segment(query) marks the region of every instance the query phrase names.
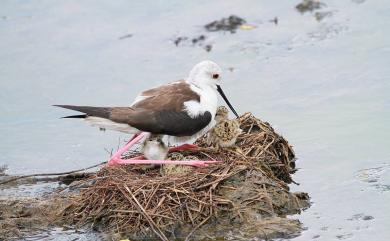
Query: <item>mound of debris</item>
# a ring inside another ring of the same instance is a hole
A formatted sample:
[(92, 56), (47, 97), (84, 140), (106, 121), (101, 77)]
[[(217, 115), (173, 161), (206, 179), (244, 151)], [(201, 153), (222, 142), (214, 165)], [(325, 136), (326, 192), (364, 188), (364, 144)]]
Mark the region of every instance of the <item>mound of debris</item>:
[[(102, 168), (94, 176), (78, 183), (84, 186), (77, 195), (71, 195), (71, 202), (63, 211), (60, 217), (65, 224), (80, 227), (91, 227), (95, 230), (118, 234), (122, 237), (133, 239), (157, 238), (163, 240), (171, 240), (177, 238), (189, 238), (197, 240), (215, 238), (241, 238), (246, 239), (256, 237), (265, 238), (297, 235), (301, 227), (298, 221), (285, 218), (287, 214), (294, 214), (309, 206), (309, 196), (305, 193), (291, 193), (288, 184), (293, 182), (291, 175), (295, 170), (295, 155), (291, 147), (283, 137), (277, 134), (269, 124), (256, 118), (249, 112), (237, 119), (242, 130), (238, 137), (235, 146), (227, 148), (216, 148), (208, 146), (207, 137), (200, 137), (196, 143), (199, 148), (178, 153), (171, 153), (170, 157), (189, 159), (216, 159), (224, 162), (202, 168), (186, 167), (168, 171), (166, 166), (154, 168), (136, 165)], [(140, 154), (132, 153), (131, 157)]]

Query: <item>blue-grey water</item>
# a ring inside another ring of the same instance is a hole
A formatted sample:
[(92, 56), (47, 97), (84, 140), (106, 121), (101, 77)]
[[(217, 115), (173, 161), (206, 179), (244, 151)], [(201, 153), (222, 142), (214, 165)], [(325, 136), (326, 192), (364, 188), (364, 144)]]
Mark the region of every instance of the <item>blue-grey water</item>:
[[(51, 104), (72, 104), (105, 106), (125, 106), (132, 102), (136, 94), (143, 89), (184, 77), (195, 63), (205, 59), (212, 59), (224, 68), (223, 88), (240, 114), (249, 111), (269, 122), (294, 145), (298, 160), (299, 171), (293, 176), (300, 186), (291, 186), (295, 190), (308, 192), (312, 198), (313, 206), (301, 214), (293, 216), (301, 221), (306, 229), (296, 240), (390, 240), (390, 6), (386, 0), (324, 0), (325, 6), (317, 11), (301, 14), (294, 8), (299, 1), (147, 1), (60, 1), (36, 0), (26, 1), (2, 0), (0, 7), (0, 165), (8, 165), (8, 174), (22, 174), (71, 170), (99, 163), (109, 157), (107, 150), (115, 149), (128, 136), (112, 132), (101, 132), (80, 121), (58, 119), (72, 112), (52, 107)], [(235, 13), (257, 28), (249, 30), (239, 30), (234, 34), (227, 32), (206, 33), (202, 25)], [(204, 43), (192, 44), (191, 39), (202, 35), (206, 36)], [(315, 17), (316, 12), (330, 12), (319, 22)], [(176, 46), (173, 41), (178, 37), (190, 38)], [(210, 53), (204, 49), (206, 45), (213, 45)], [(278, 24), (269, 21), (278, 17)]]

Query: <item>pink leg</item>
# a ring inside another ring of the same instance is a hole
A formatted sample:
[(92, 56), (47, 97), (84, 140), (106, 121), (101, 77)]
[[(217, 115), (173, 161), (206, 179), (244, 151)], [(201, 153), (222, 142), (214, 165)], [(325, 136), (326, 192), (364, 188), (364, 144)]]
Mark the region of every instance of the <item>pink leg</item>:
[(116, 164), (169, 164), (182, 165), (186, 165), (198, 167), (204, 167), (209, 165), (210, 164), (221, 163), (221, 161), (205, 160), (207, 161), (197, 160), (183, 160), (179, 161), (165, 160), (139, 160), (125, 159), (121, 159), (116, 161)]
[[(169, 151), (169, 153), (178, 151), (183, 150), (193, 150), (198, 148), (198, 146), (190, 144), (184, 144), (182, 145), (170, 148)], [(144, 155), (141, 155), (137, 156), (130, 158), (130, 160), (141, 160), (145, 159), (145, 156)]]
[(128, 143), (135, 139), (135, 138), (141, 134), (142, 133), (137, 133), (133, 135), (131, 139), (126, 143)]
[[(221, 163), (221, 161), (209, 160), (204, 161), (200, 160), (183, 160), (179, 161), (165, 160), (143, 160), (145, 157), (142, 155), (134, 157), (130, 159), (121, 159), (121, 155), (125, 152), (132, 146), (139, 141), (149, 133), (144, 132), (139, 133), (141, 134), (136, 134), (126, 145), (118, 150), (111, 158), (108, 162), (109, 166), (115, 165), (132, 164), (165, 164), (186, 165), (198, 167), (205, 167), (210, 164)], [(187, 144), (183, 144), (183, 145), (171, 148), (168, 152), (174, 152), (174, 151), (194, 149), (199, 148), (195, 145)]]
[(139, 133), (141, 134), (135, 134), (131, 140), (124, 146), (118, 150), (115, 154), (113, 154), (111, 158), (108, 162), (108, 165), (111, 166), (119, 163), (118, 161), (122, 160), (121, 159), (121, 155), (125, 152), (132, 146), (140, 140), (146, 135), (149, 133), (143, 132)]

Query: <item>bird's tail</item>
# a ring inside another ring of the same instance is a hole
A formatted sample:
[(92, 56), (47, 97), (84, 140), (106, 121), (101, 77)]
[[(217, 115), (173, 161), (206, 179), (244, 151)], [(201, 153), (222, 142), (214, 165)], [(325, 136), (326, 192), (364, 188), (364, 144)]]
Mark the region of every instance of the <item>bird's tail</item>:
[(85, 118), (89, 116), (92, 116), (104, 118), (109, 118), (110, 114), (111, 108), (107, 107), (101, 107), (83, 106), (63, 105), (54, 105), (54, 106), (77, 111), (84, 113), (83, 115), (76, 115), (66, 116), (62, 118)]
[[(139, 130), (133, 127), (126, 123), (116, 122), (110, 119), (110, 114), (113, 108), (107, 107), (99, 107), (83, 106), (61, 105), (54, 105), (54, 106), (77, 111), (84, 113), (80, 115), (74, 115), (62, 117), (63, 118), (76, 118), (83, 119), (93, 126), (97, 126), (101, 129), (105, 129), (119, 131), (124, 133), (128, 133), (132, 134), (140, 132)], [(125, 108), (128, 109), (128, 107)]]
[(88, 117), (88, 115), (84, 114), (82, 115), (75, 115), (60, 117), (63, 118), (80, 118), (84, 119)]

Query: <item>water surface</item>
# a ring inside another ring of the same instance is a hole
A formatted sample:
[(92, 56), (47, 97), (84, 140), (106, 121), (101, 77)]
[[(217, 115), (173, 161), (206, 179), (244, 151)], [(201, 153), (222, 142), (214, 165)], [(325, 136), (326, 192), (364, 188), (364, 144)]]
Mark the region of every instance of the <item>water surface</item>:
[[(300, 1), (169, 1), (47, 1), (16, 1), (4, 0), (0, 9), (0, 148), (0, 164), (8, 165), (10, 174), (20, 174), (69, 170), (96, 164), (108, 158), (108, 151), (115, 149), (128, 136), (112, 132), (102, 132), (76, 120), (62, 120), (58, 118), (73, 112), (52, 107), (51, 104), (70, 104), (120, 106), (127, 106), (139, 91), (152, 86), (184, 77), (195, 63), (205, 59), (213, 59), (225, 69), (223, 88), (240, 114), (251, 110), (256, 116), (268, 121), (294, 145), (299, 160), (297, 165), (300, 169), (294, 177), (302, 185), (291, 188), (310, 193), (314, 206), (296, 217), (308, 228), (297, 240), (390, 240), (390, 234), (390, 149), (390, 67), (390, 7), (385, 0), (324, 1), (327, 6), (317, 11), (332, 13), (321, 21), (317, 21), (311, 12), (301, 14), (293, 8)], [(258, 28), (251, 30), (239, 30), (234, 34), (227, 32), (206, 33), (202, 25), (235, 13)], [(186, 41), (176, 46), (173, 41), (178, 37), (196, 38), (201, 35), (207, 36), (202, 46)], [(210, 52), (205, 51), (204, 45), (213, 45)], [(269, 21), (278, 17), (278, 24)]]

